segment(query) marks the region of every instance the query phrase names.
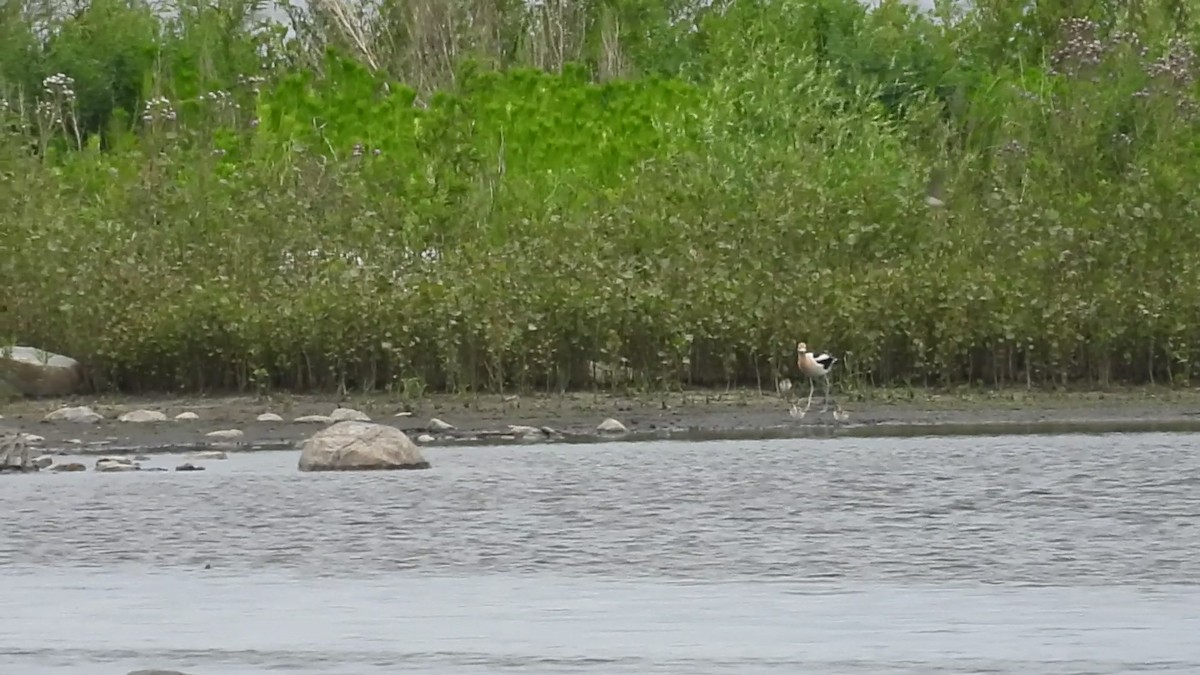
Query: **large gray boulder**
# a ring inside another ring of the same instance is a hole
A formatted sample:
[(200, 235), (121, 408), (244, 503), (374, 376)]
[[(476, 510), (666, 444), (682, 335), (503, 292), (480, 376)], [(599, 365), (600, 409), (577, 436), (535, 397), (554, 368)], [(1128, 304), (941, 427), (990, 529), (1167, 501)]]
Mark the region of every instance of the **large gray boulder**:
[(77, 392), (83, 381), (82, 369), (79, 362), (70, 357), (27, 346), (1, 346), (0, 351), (0, 380), (6, 388), (22, 395), (31, 397), (52, 396), (64, 396)]
[(387, 425), (351, 420), (336, 423), (317, 432), (304, 443), (299, 461), (299, 470), (304, 471), (427, 469), (431, 466), (423, 457), (418, 447), (403, 431)]

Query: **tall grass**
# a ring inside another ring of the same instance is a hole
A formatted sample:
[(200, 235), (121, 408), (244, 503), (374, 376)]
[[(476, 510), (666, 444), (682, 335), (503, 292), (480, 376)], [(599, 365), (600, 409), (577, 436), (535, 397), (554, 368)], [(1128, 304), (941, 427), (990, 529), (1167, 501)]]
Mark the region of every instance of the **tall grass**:
[(292, 18), (293, 31), (255, 25), (250, 3), (187, 4), (164, 19), (134, 0), (93, 0), (74, 16), (50, 20), (6, 4), (0, 26), (4, 129), (0, 145), (1, 336), (74, 355), (87, 364), (97, 386), (127, 390), (422, 387), (477, 392), (589, 387), (594, 363), (618, 364), (646, 387), (761, 383), (790, 374), (795, 339), (842, 353), (849, 384), (1188, 382), (1200, 350), (1200, 210), (1193, 22), (1190, 17), (1097, 2), (1085, 16), (1010, 12), (1006, 3), (979, 2), (967, 15), (923, 16), (895, 2), (870, 11), (849, 0), (731, 0), (705, 8), (682, 2), (386, 3), (366, 13), (326, 2)]

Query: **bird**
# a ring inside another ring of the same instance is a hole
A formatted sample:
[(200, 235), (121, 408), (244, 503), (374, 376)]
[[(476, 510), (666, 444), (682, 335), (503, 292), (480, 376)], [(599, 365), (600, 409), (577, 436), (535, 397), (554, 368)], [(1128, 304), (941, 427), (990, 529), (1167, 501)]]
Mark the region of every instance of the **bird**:
[(808, 379), (810, 384), (810, 391), (805, 411), (810, 407), (815, 386), (815, 380), (819, 378), (824, 381), (824, 406), (822, 412), (828, 409), (830, 384), (828, 376), (839, 359), (828, 353), (815, 354), (809, 351), (805, 342), (797, 342), (797, 362), (800, 373)]

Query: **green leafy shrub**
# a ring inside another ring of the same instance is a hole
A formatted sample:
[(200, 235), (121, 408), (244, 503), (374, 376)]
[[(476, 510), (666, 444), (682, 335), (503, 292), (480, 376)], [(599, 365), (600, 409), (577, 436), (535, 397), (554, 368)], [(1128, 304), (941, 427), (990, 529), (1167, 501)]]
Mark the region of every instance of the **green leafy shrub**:
[[(235, 6), (193, 7), (170, 21), (104, 0), (42, 41), (7, 17), (0, 66), (7, 105), (0, 157), (4, 302), (0, 334), (73, 355), (90, 365), (98, 385), (137, 390), (383, 387), (469, 390), (556, 389), (588, 386), (595, 368), (624, 368), (644, 387), (761, 383), (792, 374), (795, 340), (841, 352), (851, 384), (1052, 383), (1189, 379), (1200, 333), (1195, 62), (1180, 22), (1096, 12), (1106, 20), (1010, 17), (983, 4), (964, 18), (941, 23), (889, 3), (871, 12), (848, 0), (729, 2), (693, 12), (689, 30), (630, 1), (585, 25), (611, 32), (579, 40), (594, 57), (625, 12), (648, 28), (630, 44), (640, 78), (596, 77), (588, 59), (553, 72), (467, 53), (457, 62), (452, 85), (434, 93), (334, 49), (311, 53), (253, 25)], [(994, 48), (998, 25), (1020, 39), (1021, 60)]]

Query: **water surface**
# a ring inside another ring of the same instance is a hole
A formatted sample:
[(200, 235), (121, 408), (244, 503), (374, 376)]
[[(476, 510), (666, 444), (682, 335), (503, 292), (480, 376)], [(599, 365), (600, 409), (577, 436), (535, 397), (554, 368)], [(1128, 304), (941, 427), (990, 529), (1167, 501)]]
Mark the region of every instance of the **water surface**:
[[(299, 474), (295, 452), (264, 452), (205, 462), (207, 472), (8, 476), (0, 484), (0, 506), (6, 514), (0, 560), (8, 582), (0, 590), (0, 670), (32, 675), (124, 673), (139, 667), (171, 667), (196, 675), (268, 673), (952, 673), (1200, 673), (1200, 530), (1200, 458), (1191, 449), (1200, 437), (1186, 434), (795, 440), (426, 449), (435, 470), (424, 472)], [(175, 466), (180, 457), (155, 457), (148, 465)]]

